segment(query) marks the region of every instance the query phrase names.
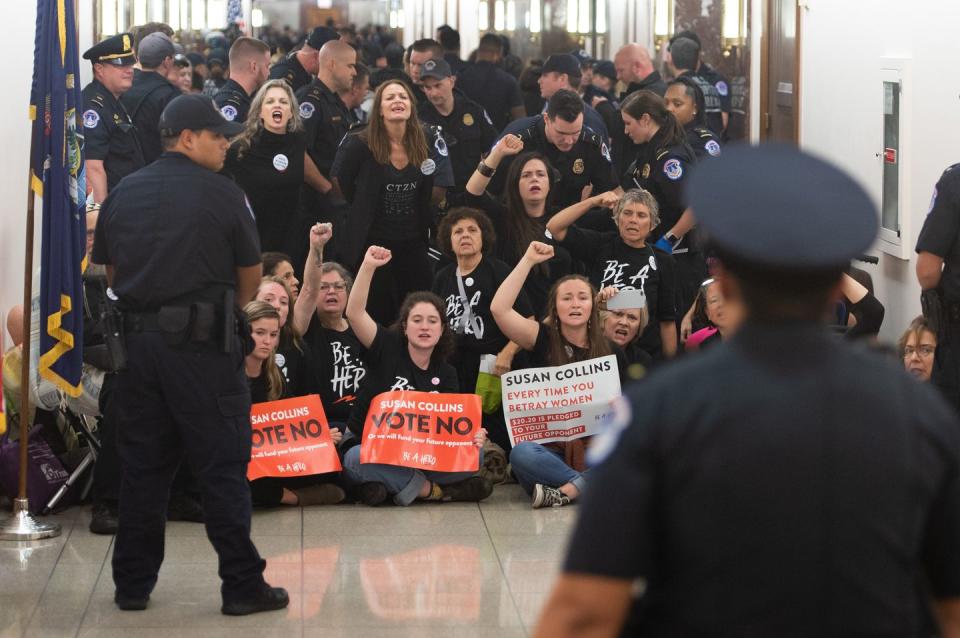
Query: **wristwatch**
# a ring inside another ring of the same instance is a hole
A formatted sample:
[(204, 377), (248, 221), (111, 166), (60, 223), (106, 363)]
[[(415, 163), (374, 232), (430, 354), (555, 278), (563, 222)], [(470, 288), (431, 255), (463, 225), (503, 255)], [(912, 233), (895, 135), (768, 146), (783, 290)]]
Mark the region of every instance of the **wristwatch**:
[(666, 233), (663, 238), (671, 245), (671, 249), (675, 249), (682, 241), (682, 237), (678, 237), (670, 232)]

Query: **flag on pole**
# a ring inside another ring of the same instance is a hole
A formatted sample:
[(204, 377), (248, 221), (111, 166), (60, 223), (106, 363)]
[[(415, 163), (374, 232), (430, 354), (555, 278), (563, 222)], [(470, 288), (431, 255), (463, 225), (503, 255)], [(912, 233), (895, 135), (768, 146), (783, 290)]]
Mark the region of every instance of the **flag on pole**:
[(242, 21), (242, 5), (241, 0), (228, 0), (227, 21), (227, 26), (236, 24)]
[(85, 266), (85, 177), (77, 126), (77, 110), (82, 101), (78, 69), (78, 49), (73, 0), (37, 0), (37, 18), (30, 111), (32, 123), (31, 189), (42, 201), (39, 368), (40, 375), (71, 396), (79, 396), (82, 364), (82, 273)]

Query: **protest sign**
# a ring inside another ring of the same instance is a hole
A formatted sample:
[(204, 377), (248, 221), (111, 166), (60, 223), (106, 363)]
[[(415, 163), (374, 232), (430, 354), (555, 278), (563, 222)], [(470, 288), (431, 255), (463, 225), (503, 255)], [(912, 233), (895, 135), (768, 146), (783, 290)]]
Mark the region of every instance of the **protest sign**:
[(319, 395), (309, 395), (271, 402), (255, 404), (251, 407), (252, 451), (247, 476), (249, 480), (268, 477), (304, 476), (341, 471), (341, 465), (329, 429)]
[(505, 418), (512, 445), (525, 441), (541, 443), (571, 440), (599, 433), (604, 422), (612, 412), (611, 401), (621, 393), (617, 360), (615, 354), (562, 366), (524, 369), (507, 373), (502, 376), (502, 393)]
[(475, 471), (479, 469), (479, 450), (472, 442), (481, 426), (481, 400), (476, 394), (445, 394), (408, 391), (394, 391), (378, 394), (371, 402), (364, 426), (360, 458), (361, 463), (377, 463), (444, 472)]

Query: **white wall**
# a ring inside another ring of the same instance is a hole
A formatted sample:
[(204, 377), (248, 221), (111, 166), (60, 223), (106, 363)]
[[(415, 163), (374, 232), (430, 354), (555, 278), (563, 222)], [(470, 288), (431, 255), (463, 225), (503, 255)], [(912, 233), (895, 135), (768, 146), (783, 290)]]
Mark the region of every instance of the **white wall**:
[(882, 164), (875, 154), (882, 151), (882, 84), (880, 69), (886, 65), (883, 58), (905, 58), (907, 69), (903, 85), (901, 157), (903, 175), (901, 201), (905, 243), (909, 249), (906, 261), (880, 252), (880, 264), (869, 269), (874, 278), (877, 296), (887, 309), (881, 336), (892, 341), (920, 311), (913, 249), (928, 208), (935, 183), (946, 167), (960, 160), (960, 77), (954, 71), (958, 49), (956, 27), (960, 22), (960, 4), (953, 0), (921, 0), (907, 5), (891, 0), (805, 0), (802, 12), (801, 146), (832, 159), (858, 178), (879, 205)]
[(264, 22), (264, 26), (268, 26), (281, 29), (288, 25), (295, 30), (301, 30), (301, 4), (299, 0), (259, 0), (256, 6), (263, 11)]
[[(13, 63), (5, 71), (5, 96), (0, 102), (0, 127), (3, 150), (0, 174), (0, 201), (5, 202), (0, 209), (0, 236), (4, 239), (0, 253), (0, 314), (4, 315), (11, 306), (22, 302), (25, 246), (25, 225), (30, 142), (30, 125), (28, 113), (33, 66), (32, 61), (37, 3), (24, 2), (18, 4), (16, 9), (7, 12), (5, 26), (5, 44), (10, 52), (18, 52)], [(36, 226), (37, 248), (39, 252), (40, 212), (38, 205)], [(9, 334), (4, 339), (9, 346)]]

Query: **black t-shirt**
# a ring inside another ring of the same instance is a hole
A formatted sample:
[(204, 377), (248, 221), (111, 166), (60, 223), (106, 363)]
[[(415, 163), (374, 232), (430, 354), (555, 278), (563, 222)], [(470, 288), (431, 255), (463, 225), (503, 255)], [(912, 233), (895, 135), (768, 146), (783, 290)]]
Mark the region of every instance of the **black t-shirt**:
[[(446, 315), (451, 328), (457, 336), (457, 351), (466, 350), (483, 354), (498, 353), (508, 341), (499, 328), (490, 311), (490, 303), (499, 286), (512, 270), (508, 265), (496, 258), (487, 256), (483, 258), (474, 270), (462, 278), (464, 288), (473, 316), (472, 322), (464, 322), (465, 303), (458, 287), (456, 263), (448, 265), (436, 274), (432, 289), (445, 303)], [(525, 317), (533, 315), (525, 296), (522, 292), (513, 308)]]
[(95, 233), (92, 262), (114, 266), (113, 289), (126, 310), (150, 311), (181, 298), (214, 291), (207, 301), (222, 302), (222, 289), (235, 287), (237, 267), (255, 266), (261, 262), (259, 241), (253, 215), (240, 188), (231, 180), (198, 165), (182, 154), (166, 152), (156, 161), (124, 179), (103, 202)]
[[(247, 377), (251, 395), (251, 404), (269, 402), (268, 396), (269, 388), (266, 374), (262, 372), (256, 377)], [(281, 374), (281, 384), (283, 387), (277, 400), (288, 398), (291, 396), (287, 391), (287, 385), (283, 380)]]
[(350, 328), (342, 332), (324, 327), (315, 315), (303, 339), (311, 346), (316, 376), (319, 380), (320, 394), (326, 415), (330, 422), (346, 422), (356, 401), (367, 374), (365, 361), (366, 351)]
[(347, 426), (360, 439), (370, 403), (376, 395), (389, 391), (408, 390), (426, 392), (455, 393), (459, 392), (459, 384), (456, 371), (450, 364), (432, 361), (426, 370), (420, 369), (410, 358), (404, 337), (396, 331), (378, 326), (377, 333), (366, 354), (368, 374), (352, 411)]
[(384, 167), (385, 179), (380, 201), (381, 207), (370, 230), (370, 236), (372, 240), (392, 242), (417, 240), (421, 234), (418, 224), (418, 192), (423, 184), (423, 173), (410, 162), (404, 169), (398, 169), (389, 163)]
[(286, 388), (289, 396), (296, 397), (319, 393), (320, 387), (315, 371), (312, 352), (308, 344), (301, 342), (299, 347), (286, 339), (282, 339), (275, 355), (275, 361), (284, 379)]
[(928, 214), (921, 229), (916, 248), (917, 252), (928, 252), (944, 259), (944, 267), (941, 283), (946, 299), (952, 302), (960, 302), (960, 225), (960, 164), (955, 164), (947, 169), (941, 176), (936, 185)]
[(640, 289), (644, 291), (650, 320), (639, 340), (641, 347), (652, 355), (657, 355), (661, 350), (660, 322), (673, 322), (676, 318), (675, 300), (676, 296), (676, 279), (673, 256), (648, 244), (641, 248), (633, 248), (624, 243), (617, 232), (598, 232), (574, 226), (569, 227), (562, 243), (576, 257), (585, 263), (587, 276), (598, 290), (611, 285), (620, 290)]
[(299, 198), (299, 190), (304, 178), (304, 157), (306, 144), (303, 132), (293, 132), (280, 135), (264, 130), (251, 140), (251, 147), (238, 158), (238, 147), (234, 145), (230, 148), (223, 171), (232, 177), (244, 191), (254, 212), (263, 251), (283, 251), (287, 249)]
[[(532, 270), (523, 287), (531, 309), (538, 317), (544, 309), (549, 290), (556, 280), (575, 271), (572, 257), (569, 251), (546, 235), (546, 222), (556, 211), (555, 207), (548, 207), (544, 215), (534, 221), (541, 231), (536, 240), (554, 245), (555, 251), (554, 257)], [(478, 197), (466, 192), (456, 201), (468, 206), (478, 208), (486, 212), (493, 224), (497, 239), (492, 254), (512, 268), (516, 266), (526, 250), (516, 245), (508, 217), (509, 213), (507, 207), (487, 192)]]

